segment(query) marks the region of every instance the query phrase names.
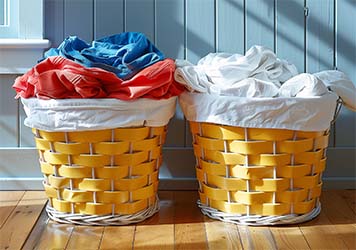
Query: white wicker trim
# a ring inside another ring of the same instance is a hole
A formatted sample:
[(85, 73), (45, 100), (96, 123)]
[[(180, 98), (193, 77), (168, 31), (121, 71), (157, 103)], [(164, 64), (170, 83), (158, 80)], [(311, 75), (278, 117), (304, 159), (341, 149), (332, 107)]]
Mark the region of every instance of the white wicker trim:
[(241, 225), (252, 225), (256, 226), (269, 225), (294, 224), (303, 222), (308, 221), (316, 217), (320, 213), (321, 209), (321, 205), (319, 201), (317, 203), (315, 208), (310, 212), (306, 214), (300, 215), (292, 214), (281, 216), (271, 216), (251, 215), (249, 216), (245, 215), (233, 214), (222, 212), (210, 207), (203, 204), (198, 199), (198, 206), (200, 207), (203, 214), (213, 219), (216, 219), (224, 222), (228, 222)]
[(88, 215), (68, 213), (60, 212), (56, 210), (48, 204), (46, 207), (47, 214), (51, 219), (60, 223), (74, 224), (79, 225), (102, 226), (125, 225), (136, 223), (140, 222), (150, 217), (159, 211), (159, 200), (157, 196), (155, 204), (148, 208), (135, 214), (129, 215)]

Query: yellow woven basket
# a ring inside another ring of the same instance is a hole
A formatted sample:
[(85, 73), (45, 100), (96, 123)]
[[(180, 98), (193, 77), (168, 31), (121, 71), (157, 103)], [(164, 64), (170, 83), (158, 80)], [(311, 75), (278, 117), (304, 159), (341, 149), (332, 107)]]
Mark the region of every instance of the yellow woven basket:
[(33, 129), (37, 148), (39, 152), (39, 158), (41, 170), (44, 175), (44, 187), (49, 200), (47, 212), (51, 219), (64, 223), (68, 223), (88, 225), (121, 225), (139, 222), (147, 218), (157, 212), (159, 208), (157, 195), (159, 167), (162, 161), (161, 149), (165, 140), (166, 126), (162, 127), (152, 127), (120, 128), (104, 130), (75, 132), (49, 132)]
[(320, 213), (320, 205), (319, 198), (321, 193), (322, 181), (321, 177), (326, 165), (326, 149), (328, 145), (329, 131), (310, 132), (275, 129), (244, 128), (206, 123), (190, 122), (190, 126), (193, 137), (194, 152), (196, 157), (196, 172), (199, 183), (200, 206), (203, 213), (215, 219), (241, 224), (257, 225), (288, 224), (303, 222), (312, 219)]

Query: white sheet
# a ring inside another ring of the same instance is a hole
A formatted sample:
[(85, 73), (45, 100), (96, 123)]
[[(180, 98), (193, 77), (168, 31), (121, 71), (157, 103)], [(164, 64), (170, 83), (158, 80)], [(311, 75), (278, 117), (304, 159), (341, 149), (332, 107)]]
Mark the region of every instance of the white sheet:
[(284, 83), (282, 85), (279, 90), (279, 96), (288, 97), (304, 97), (321, 96), (327, 93), (329, 91), (328, 90), (325, 84), (319, 79), (315, 76), (311, 74), (306, 73), (302, 73), (302, 74), (297, 75), (289, 79)]
[(116, 99), (61, 99), (43, 100), (35, 98), (21, 99), (27, 116), (25, 119), (24, 124), (29, 127), (49, 131), (74, 131), (93, 130), (108, 129), (120, 127), (157, 126), (162, 126), (168, 124), (169, 120), (174, 116), (177, 97), (170, 97), (172, 98), (160, 100), (144, 99), (139, 99), (132, 101), (124, 101)]
[(185, 92), (179, 96), (179, 102), (186, 117), (189, 121), (206, 122), (242, 127), (286, 129), (308, 131), (323, 131), (328, 129), (333, 118), (338, 97), (335, 93), (329, 92), (322, 96), (308, 97), (289, 97), (267, 98), (253, 98), (226, 96), (220, 96), (201, 93), (195, 93)]
[[(191, 91), (214, 94), (223, 95), (243, 96), (246, 88), (246, 79), (255, 86), (256, 93), (252, 93), (250, 88), (250, 96), (271, 97), (276, 94), (276, 89), (285, 81), (298, 73), (296, 67), (292, 64), (280, 59), (268, 48), (261, 46), (253, 46), (247, 51), (245, 56), (239, 54), (217, 53), (211, 53), (203, 58), (195, 65), (183, 60), (176, 60), (177, 68), (175, 72), (175, 80), (186, 86)], [(276, 85), (274, 89), (269, 85)]]
[(344, 105), (348, 108), (353, 111), (356, 111), (356, 89), (355, 85), (356, 83), (353, 83), (346, 75), (346, 74), (340, 71), (334, 70), (328, 70), (326, 71), (322, 71), (314, 74), (314, 77), (315, 76), (321, 80), (327, 87), (338, 95), (342, 100)]

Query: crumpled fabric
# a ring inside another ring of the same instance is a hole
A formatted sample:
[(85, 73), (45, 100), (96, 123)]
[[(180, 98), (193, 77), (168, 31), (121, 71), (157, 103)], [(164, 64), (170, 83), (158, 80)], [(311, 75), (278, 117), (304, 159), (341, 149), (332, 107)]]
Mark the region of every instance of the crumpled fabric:
[(345, 73), (337, 70), (327, 70), (312, 74), (306, 73), (300, 74), (288, 80), (280, 87), (279, 91), (278, 96), (283, 97), (307, 97), (322, 96), (331, 91), (338, 95), (341, 98), (344, 105), (351, 110), (356, 111), (356, 88), (352, 81), (347, 77)]
[(54, 57), (50, 57), (39, 63), (25, 74), (17, 78), (13, 86), (17, 93), (17, 97), (27, 98), (34, 97), (42, 99), (100, 98), (115, 98), (123, 100), (131, 100), (139, 98), (162, 99), (166, 99), (180, 94), (185, 88), (174, 81), (174, 75), (175, 65), (173, 59), (167, 59), (158, 62), (142, 70), (132, 78), (125, 81), (117, 77), (114, 73), (106, 71), (100, 68), (87, 68), (73, 61), (59, 56)]
[(314, 74), (317, 78), (321, 80), (328, 88), (329, 89), (337, 94), (342, 100), (344, 105), (348, 108), (353, 111), (356, 111), (356, 89), (355, 85), (356, 83), (353, 83), (346, 75), (346, 74), (340, 71), (336, 70), (325, 70), (327, 71), (322, 71)]
[(124, 32), (93, 41), (91, 45), (75, 36), (71, 36), (67, 38), (60, 44), (58, 48), (50, 48), (45, 54), (45, 58), (52, 56), (61, 56), (74, 61), (88, 67), (98, 67), (114, 73), (121, 79), (126, 80), (134, 76), (138, 72), (144, 68), (164, 59), (164, 55), (148, 40), (144, 34), (137, 32)]
[[(187, 90), (203, 93), (232, 96), (244, 96), (245, 91), (241, 91), (240, 88), (246, 88), (246, 82), (241, 84), (241, 81), (248, 81), (248, 84), (253, 84), (257, 92), (254, 94), (250, 92), (250, 97), (273, 97), (277, 92), (281, 84), (298, 73), (295, 65), (291, 64), (284, 60), (278, 59), (271, 49), (261, 46), (253, 46), (246, 52), (245, 56), (239, 54), (217, 53), (211, 53), (198, 61), (197, 65), (193, 65), (187, 61), (181, 60), (176, 60), (177, 68), (175, 74), (176, 81), (186, 86)], [(262, 85), (270, 85), (272, 82), (276, 88)]]
[(327, 93), (329, 91), (328, 90), (324, 83), (314, 75), (307, 73), (303, 73), (289, 79), (280, 87), (279, 92), (279, 96), (286, 97), (304, 97), (321, 96)]

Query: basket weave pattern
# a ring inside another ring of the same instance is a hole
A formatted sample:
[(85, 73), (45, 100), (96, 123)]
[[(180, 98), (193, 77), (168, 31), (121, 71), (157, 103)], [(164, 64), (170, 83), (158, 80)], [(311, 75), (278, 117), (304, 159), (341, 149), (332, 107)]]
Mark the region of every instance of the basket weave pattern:
[(245, 128), (204, 123), (190, 122), (190, 126), (193, 137), (194, 152), (196, 157), (196, 172), (199, 183), (200, 202), (203, 206), (212, 208), (225, 213), (244, 216), (272, 216), (301, 215), (311, 212), (319, 203), (322, 183), (321, 177), (326, 165), (326, 149), (328, 145), (328, 131), (316, 132), (308, 132), (277, 129)]
[(166, 127), (158, 127), (121, 128), (104, 130), (73, 132), (49, 132), (33, 129), (37, 148), (39, 152), (41, 170), (45, 178), (43, 184), (49, 200), (49, 207), (53, 210), (64, 213), (90, 215), (116, 215), (123, 216), (136, 214), (157, 204), (158, 174), (162, 159), (161, 150), (166, 134)]

